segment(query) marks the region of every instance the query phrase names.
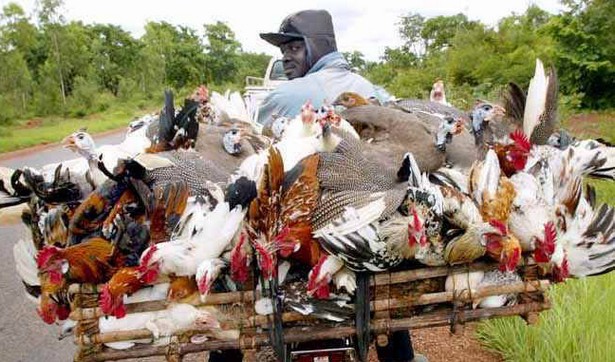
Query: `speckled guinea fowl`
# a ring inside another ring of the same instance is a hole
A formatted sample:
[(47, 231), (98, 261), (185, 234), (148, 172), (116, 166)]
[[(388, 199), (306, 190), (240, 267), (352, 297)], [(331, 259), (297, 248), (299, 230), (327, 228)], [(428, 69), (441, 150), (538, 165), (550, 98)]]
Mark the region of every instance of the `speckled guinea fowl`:
[(436, 170), (445, 164), (446, 154), (444, 150), (436, 148), (436, 132), (430, 127), (413, 115), (401, 111), (379, 106), (365, 105), (347, 109), (341, 113), (342, 117), (352, 124), (352, 126), (359, 130), (362, 139), (371, 140), (371, 142), (364, 142), (364, 149), (369, 158), (389, 167), (394, 167), (400, 164), (405, 153), (412, 151), (422, 171), (429, 172)]
[[(218, 125), (201, 125), (196, 143), (195, 149), (204, 159), (213, 163), (228, 177), (237, 169), (245, 158), (256, 153), (265, 146), (258, 137), (249, 137), (252, 131), (240, 122), (229, 122)], [(243, 136), (239, 139), (240, 151), (230, 155), (223, 145), (224, 136), (234, 129), (241, 130)]]
[(390, 107), (373, 105), (356, 93), (350, 92), (344, 92), (336, 99), (335, 103), (347, 107), (340, 115), (349, 121), (358, 132), (363, 140), (367, 140), (365, 148), (371, 157), (377, 157), (390, 166), (398, 165), (406, 151), (412, 152), (417, 160), (422, 171), (431, 172), (444, 165), (452, 165), (466, 170), (477, 158), (477, 151), (472, 137), (469, 132), (462, 130), (451, 137), (445, 133), (439, 134), (446, 122), (460, 122), (469, 123), (467, 115), (453, 108), (433, 102), (425, 102), (417, 100), (407, 100), (409, 109), (401, 110), (396, 106)]

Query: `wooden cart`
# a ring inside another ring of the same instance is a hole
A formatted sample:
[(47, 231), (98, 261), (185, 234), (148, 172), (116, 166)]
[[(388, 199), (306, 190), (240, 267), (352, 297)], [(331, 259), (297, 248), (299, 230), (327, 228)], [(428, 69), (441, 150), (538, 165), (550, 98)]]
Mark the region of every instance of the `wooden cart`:
[[(402, 330), (447, 326), (453, 327), (467, 322), (498, 317), (519, 315), (531, 324), (537, 320), (538, 313), (551, 307), (545, 293), (550, 284), (548, 280), (539, 279), (536, 265), (527, 265), (519, 269), (523, 280), (515, 284), (479, 288), (471, 291), (466, 289), (453, 292), (444, 292), (444, 281), (450, 273), (466, 273), (472, 270), (488, 270), (497, 267), (493, 264), (476, 263), (463, 267), (433, 267), (394, 272), (384, 272), (371, 275), (370, 286), (372, 318), (370, 328), (374, 336)], [(151, 332), (146, 329), (107, 333), (100, 333), (97, 320), (102, 314), (98, 305), (98, 287), (91, 285), (72, 285), (70, 290), (73, 294), (71, 318), (77, 321), (75, 340), (77, 347), (74, 361), (104, 361), (153, 356), (166, 356), (167, 361), (181, 361), (184, 355), (208, 350), (239, 349), (244, 350), (244, 360), (255, 360), (255, 351), (261, 347), (269, 344), (269, 335), (265, 329), (268, 324), (268, 317), (254, 314), (255, 292), (251, 291), (210, 294), (201, 306), (210, 305), (225, 306), (234, 317), (221, 324), (224, 330), (237, 330), (239, 338), (232, 340), (208, 340), (201, 344), (190, 343), (190, 337), (204, 331), (194, 330), (182, 330), (172, 335), (170, 344), (163, 346), (140, 344), (126, 350), (116, 350), (106, 347), (103, 343), (152, 338)], [(283, 313), (285, 343), (302, 342), (346, 337), (357, 334), (353, 322), (335, 323), (319, 320), (293, 312)], [(518, 303), (513, 306), (490, 309), (471, 309), (471, 300), (483, 297), (510, 293), (519, 293)], [(166, 309), (166, 301), (127, 304), (127, 313)]]

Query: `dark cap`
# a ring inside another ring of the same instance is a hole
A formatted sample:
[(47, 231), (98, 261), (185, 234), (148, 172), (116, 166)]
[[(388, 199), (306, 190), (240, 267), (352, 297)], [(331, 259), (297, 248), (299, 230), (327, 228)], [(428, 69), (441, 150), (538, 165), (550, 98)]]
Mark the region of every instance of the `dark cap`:
[(305, 10), (290, 15), (283, 20), (278, 33), (261, 33), (260, 37), (264, 40), (278, 47), (283, 44), (293, 40), (306, 40), (306, 38), (322, 38), (333, 39), (333, 43), (335, 38), (331, 15), (326, 10)]

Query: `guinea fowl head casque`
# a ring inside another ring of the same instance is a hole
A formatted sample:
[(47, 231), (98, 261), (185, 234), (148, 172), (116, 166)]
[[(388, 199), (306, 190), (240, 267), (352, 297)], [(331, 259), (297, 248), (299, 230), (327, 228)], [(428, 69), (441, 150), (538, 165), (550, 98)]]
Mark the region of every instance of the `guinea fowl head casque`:
[(78, 131), (66, 137), (62, 141), (62, 145), (66, 148), (83, 156), (89, 159), (97, 156), (95, 152), (96, 148), (95, 142), (92, 137), (87, 133), (85, 128), (83, 128)]

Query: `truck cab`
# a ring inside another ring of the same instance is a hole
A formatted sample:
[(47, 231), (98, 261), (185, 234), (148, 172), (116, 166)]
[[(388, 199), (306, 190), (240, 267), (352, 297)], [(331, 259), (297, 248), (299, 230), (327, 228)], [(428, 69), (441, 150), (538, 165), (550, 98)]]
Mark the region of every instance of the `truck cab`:
[(255, 122), (258, 118), (258, 110), (261, 104), (269, 92), (288, 80), (288, 79), (284, 73), (282, 61), (281, 59), (271, 58), (265, 73), (263, 77), (246, 76), (246, 81), (244, 99), (250, 116)]

